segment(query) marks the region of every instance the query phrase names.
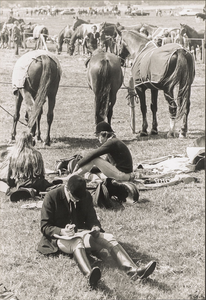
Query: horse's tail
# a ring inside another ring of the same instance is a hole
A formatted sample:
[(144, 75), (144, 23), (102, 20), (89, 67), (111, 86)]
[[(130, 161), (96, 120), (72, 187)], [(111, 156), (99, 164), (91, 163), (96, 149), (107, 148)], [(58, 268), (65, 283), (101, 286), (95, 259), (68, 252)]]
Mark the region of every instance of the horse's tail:
[(111, 84), (111, 79), (109, 75), (109, 62), (110, 61), (102, 59), (104, 60), (101, 60), (101, 67), (99, 71), (99, 73), (97, 77), (96, 98), (96, 116), (99, 116), (104, 121), (107, 116), (109, 105), (110, 96)]
[(165, 84), (168, 84), (170, 90), (174, 88), (175, 86), (179, 86), (178, 87), (177, 99), (175, 99), (176, 104), (178, 109), (177, 108), (176, 120), (180, 120), (183, 116), (185, 112), (186, 107), (188, 107), (190, 103), (190, 98), (191, 86), (193, 82), (195, 74), (195, 66), (194, 59), (190, 52), (189, 52), (184, 49), (178, 49), (176, 52), (177, 56), (177, 60), (175, 68), (172, 74), (166, 79)]
[(45, 55), (41, 55), (42, 63), (42, 73), (39, 84), (39, 87), (36, 95), (34, 104), (32, 109), (31, 114), (29, 117), (28, 125), (30, 129), (31, 128), (33, 127), (37, 119), (46, 100), (47, 93), (50, 86), (52, 76), (51, 75), (51, 67), (50, 60), (49, 56)]

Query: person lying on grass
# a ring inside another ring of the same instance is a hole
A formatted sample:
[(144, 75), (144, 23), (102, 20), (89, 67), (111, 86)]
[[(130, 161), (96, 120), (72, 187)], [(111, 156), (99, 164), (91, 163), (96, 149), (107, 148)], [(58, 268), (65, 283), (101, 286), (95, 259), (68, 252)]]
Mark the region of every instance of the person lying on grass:
[(112, 234), (104, 232), (98, 219), (95, 210), (93, 206), (91, 194), (86, 190), (86, 180), (78, 175), (72, 175), (66, 183), (60, 187), (50, 191), (46, 195), (44, 199), (41, 211), (41, 231), (43, 235), (38, 245), (37, 250), (42, 254), (47, 255), (61, 252), (72, 255), (83, 275), (88, 279), (88, 283), (91, 288), (96, 288), (101, 276), (101, 272), (99, 267), (92, 268), (88, 260), (87, 253), (90, 253), (101, 259), (105, 259), (109, 254), (118, 264), (133, 280), (146, 278), (153, 273), (156, 266), (156, 261), (151, 261), (144, 267), (139, 269), (124, 249), (117, 241)]

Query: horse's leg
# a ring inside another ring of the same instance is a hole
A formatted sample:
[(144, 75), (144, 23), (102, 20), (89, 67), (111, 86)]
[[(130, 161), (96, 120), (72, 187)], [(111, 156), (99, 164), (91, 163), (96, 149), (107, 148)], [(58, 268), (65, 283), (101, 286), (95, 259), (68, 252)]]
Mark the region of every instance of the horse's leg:
[(16, 94), (15, 95), (16, 104), (15, 107), (15, 112), (13, 118), (13, 126), (11, 134), (11, 141), (15, 140), (16, 132), (17, 123), (19, 119), (20, 115), (21, 103), (22, 105), (23, 98), (21, 92), (20, 94), (20, 90), (17, 90)]
[(187, 93), (187, 102), (185, 110), (185, 114), (183, 116), (183, 121), (179, 136), (179, 138), (185, 138), (188, 130), (188, 117), (190, 110), (190, 100), (191, 88), (190, 88)]
[(140, 101), (140, 107), (142, 114), (142, 130), (140, 132), (140, 136), (147, 136), (148, 134), (147, 130), (148, 126), (146, 114), (147, 114), (146, 98), (145, 95), (145, 89), (138, 87), (137, 86), (136, 91), (139, 97)]
[(110, 100), (109, 103), (108, 108), (107, 119), (109, 124), (111, 125), (111, 121), (113, 113), (113, 108), (116, 102), (116, 96), (117, 92), (116, 90), (114, 91), (113, 92), (111, 88), (111, 90), (109, 100)]
[(195, 62), (197, 59), (196, 46), (195, 44), (194, 48), (194, 52)]
[(167, 137), (174, 137), (176, 136), (175, 131), (176, 119), (175, 121), (177, 110), (177, 106), (175, 101), (174, 100), (174, 95), (173, 90), (164, 90), (164, 94), (165, 98), (167, 101), (169, 105), (170, 121), (170, 129), (167, 135)]
[(48, 94), (48, 104), (47, 121), (47, 130), (46, 137), (44, 143), (45, 145), (50, 146), (50, 135), (51, 125), (53, 121), (53, 117), (54, 115), (53, 113), (55, 105), (56, 99), (56, 92), (58, 91), (54, 92), (54, 90), (52, 90), (53, 93)]
[(158, 91), (157, 89), (153, 90), (152, 88), (151, 93), (151, 109), (153, 117), (152, 127), (151, 134), (154, 135), (158, 134), (157, 125), (158, 127), (157, 118), (157, 105)]
[(42, 141), (41, 136), (40, 124), (41, 118), (43, 111), (43, 110), (42, 108), (37, 119), (37, 121), (34, 126), (33, 128), (34, 132), (34, 136), (37, 128), (37, 141)]

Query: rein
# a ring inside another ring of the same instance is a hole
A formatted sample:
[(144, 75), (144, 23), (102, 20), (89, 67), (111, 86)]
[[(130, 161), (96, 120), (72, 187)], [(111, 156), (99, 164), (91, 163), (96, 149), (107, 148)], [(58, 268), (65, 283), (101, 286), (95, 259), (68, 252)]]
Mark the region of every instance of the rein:
[[(3, 107), (0, 105), (1, 108), (8, 114), (13, 117), (13, 115)], [(17, 121), (25, 126), (27, 126), (27, 124), (23, 123), (23, 122), (19, 120)]]

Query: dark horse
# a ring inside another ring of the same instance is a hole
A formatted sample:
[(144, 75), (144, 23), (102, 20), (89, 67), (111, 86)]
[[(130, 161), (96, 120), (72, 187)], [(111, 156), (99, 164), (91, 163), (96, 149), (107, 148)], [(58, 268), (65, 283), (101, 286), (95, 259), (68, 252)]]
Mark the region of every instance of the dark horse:
[(201, 55), (200, 59), (202, 60), (202, 41), (200, 40), (204, 39), (204, 30), (198, 32), (194, 29), (185, 24), (180, 24), (181, 27), (180, 34), (183, 36), (185, 33), (189, 39), (189, 47), (190, 51), (193, 50), (194, 50), (194, 54), (195, 60), (197, 59), (196, 54), (196, 49), (198, 45), (200, 49), (200, 55)]
[[(121, 33), (121, 38), (119, 48), (119, 55), (122, 59), (122, 63), (130, 53), (135, 58), (132, 67), (132, 76), (134, 80), (135, 88), (140, 100), (140, 105), (143, 118), (142, 131), (140, 132), (140, 136), (148, 136), (147, 130), (148, 126), (146, 114), (147, 112), (145, 92), (148, 87), (151, 91), (151, 108), (153, 116), (153, 120), (151, 134), (158, 134), (156, 117), (157, 109), (158, 90), (163, 90), (165, 98), (169, 104), (170, 120), (170, 130), (167, 137), (175, 137), (175, 122), (183, 117), (183, 124), (179, 137), (185, 137), (187, 132), (187, 123), (190, 106), (190, 99), (191, 87), (195, 74), (195, 67), (193, 55), (178, 44), (167, 44), (161, 47), (157, 47), (154, 43), (142, 35), (134, 31), (123, 30)], [(174, 94), (174, 91), (177, 92), (177, 98)]]
[(47, 119), (48, 127), (45, 141), (45, 145), (50, 145), (50, 130), (53, 119), (53, 111), (55, 106), (56, 96), (58, 89), (61, 76), (61, 67), (55, 55), (45, 50), (30, 51), (20, 57), (16, 63), (13, 70), (12, 81), (13, 89), (16, 101), (15, 111), (13, 121), (13, 128), (11, 136), (11, 140), (15, 140), (17, 123), (20, 116), (20, 110), (23, 99), (26, 101), (26, 114), (25, 118), (34, 137), (37, 129), (37, 139), (41, 140), (40, 124), (41, 116), (43, 111), (42, 107), (46, 101), (46, 97), (48, 97), (48, 106)]
[(62, 51), (62, 47), (63, 43), (66, 43), (67, 45), (67, 53), (69, 53), (69, 47), (71, 38), (74, 31), (73, 32), (72, 25), (68, 25), (64, 27), (59, 34), (57, 38), (57, 51), (59, 55)]
[(113, 107), (116, 101), (116, 95), (122, 84), (123, 80), (123, 75), (119, 58), (115, 55), (111, 53), (105, 52), (100, 49), (96, 49), (93, 53), (91, 58), (88, 64), (87, 77), (89, 86), (95, 94), (95, 123), (97, 124), (107, 118), (109, 124), (111, 124), (111, 120), (113, 113)]

